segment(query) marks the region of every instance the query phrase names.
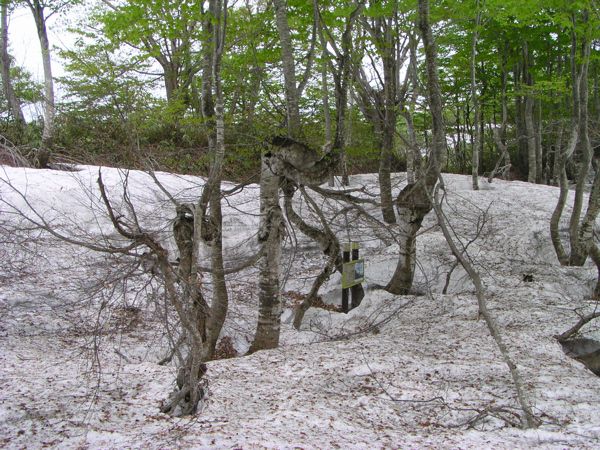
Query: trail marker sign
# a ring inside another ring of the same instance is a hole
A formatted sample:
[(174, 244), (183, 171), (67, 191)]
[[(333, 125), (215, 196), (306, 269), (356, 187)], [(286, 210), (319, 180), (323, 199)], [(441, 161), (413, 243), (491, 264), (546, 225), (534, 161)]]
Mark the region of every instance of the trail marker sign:
[(351, 287), (364, 282), (364, 258), (360, 258), (343, 264), (342, 283), (342, 287), (343, 289)]
[[(355, 242), (344, 243), (343, 250), (342, 287), (342, 310), (346, 312), (358, 306), (363, 298), (363, 290), (359, 287), (365, 278), (364, 276), (365, 262), (363, 258), (359, 258), (359, 244)], [(349, 307), (349, 293), (353, 294), (351, 307)]]

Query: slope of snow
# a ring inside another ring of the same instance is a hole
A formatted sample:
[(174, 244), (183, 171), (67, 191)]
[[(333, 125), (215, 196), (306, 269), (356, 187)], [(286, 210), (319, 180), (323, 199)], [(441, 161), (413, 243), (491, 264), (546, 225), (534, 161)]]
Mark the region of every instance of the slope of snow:
[[(422, 295), (394, 296), (376, 288), (368, 288), (362, 304), (347, 315), (320, 309), (308, 310), (300, 333), (290, 327), (290, 311), (284, 314), (281, 348), (208, 364), (209, 393), (201, 413), (192, 418), (173, 418), (159, 413), (159, 407), (174, 385), (174, 367), (157, 365), (166, 352), (165, 322), (173, 319), (161, 307), (153, 279), (129, 260), (118, 260), (58, 241), (33, 229), (21, 234), (16, 228), (32, 228), (22, 216), (36, 217), (33, 208), (59, 231), (86, 242), (120, 242), (103, 211), (96, 189), (97, 167), (84, 167), (73, 173), (7, 168), (0, 173), (0, 253), (4, 263), (0, 270), (0, 446), (10, 448), (404, 448), (597, 448), (600, 444), (600, 379), (564, 353), (553, 337), (577, 322), (578, 314), (597, 307), (589, 296), (595, 282), (595, 269), (562, 267), (556, 262), (547, 227), (558, 193), (555, 188), (518, 182), (482, 182), (482, 191), (472, 192), (469, 177), (447, 175), (449, 220), (465, 243), (473, 238), (477, 221), (486, 210), (486, 225), (468, 250), (483, 278), (491, 313), (496, 317), (533, 402), (534, 412), (543, 424), (537, 429), (524, 431), (508, 424), (518, 422), (518, 405), (509, 374), (478, 312), (471, 285), (461, 268), (453, 272), (446, 295), (440, 294), (453, 260), (431, 213), (425, 220), (418, 242), (419, 269), (415, 285)], [(121, 187), (125, 179), (140, 222), (173, 250), (169, 235), (175, 207), (147, 174), (103, 168), (101, 174), (117, 210), (128, 213)], [(224, 201), (226, 257), (230, 264), (254, 253), (258, 213), (258, 186), (249, 186)], [(349, 215), (335, 225), (340, 238), (362, 240), (368, 286), (386, 283), (395, 268), (397, 246)], [(231, 308), (225, 330), (242, 353), (247, 347), (256, 322), (256, 272), (252, 269), (230, 278)], [(323, 259), (315, 246), (290, 229), (284, 269), (288, 280), (283, 292), (306, 292)], [(158, 173), (161, 184), (180, 200), (194, 201), (201, 189), (202, 179)], [(339, 276), (333, 276), (322, 291), (325, 302), (340, 302)], [(353, 185), (374, 188), (374, 176), (354, 176)], [(331, 215), (338, 206), (316, 197)], [(589, 337), (599, 336), (597, 324), (586, 327)], [(398, 174), (396, 190), (402, 186), (402, 174)], [(308, 217), (305, 203), (296, 205)]]

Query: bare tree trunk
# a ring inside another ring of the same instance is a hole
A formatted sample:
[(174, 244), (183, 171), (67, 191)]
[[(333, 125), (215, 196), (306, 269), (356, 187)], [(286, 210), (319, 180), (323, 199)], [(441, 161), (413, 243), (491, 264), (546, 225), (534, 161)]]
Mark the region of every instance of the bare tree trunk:
[(384, 221), (389, 224), (396, 223), (396, 218), (394, 213), (392, 192), (391, 179), (391, 162), (393, 150), (393, 137), (384, 132), (383, 140), (380, 155), (380, 161), (378, 175), (379, 184), (380, 188), (381, 208)]
[[(324, 118), (324, 123), (325, 141), (329, 143), (332, 142), (332, 135), (331, 116), (329, 104), (329, 93), (327, 75), (327, 69), (326, 60), (328, 56), (325, 50), (322, 52), (321, 81), (321, 88), (323, 97), (322, 102)], [(332, 172), (328, 183), (330, 187), (335, 185), (335, 173)]]
[[(341, 180), (343, 186), (349, 186), (350, 184), (349, 179), (348, 166), (347, 147), (352, 144), (352, 113), (354, 105), (353, 101), (353, 97), (350, 93), (348, 96), (348, 110), (346, 122), (346, 135), (344, 141), (344, 148), (340, 155), (340, 161), (339, 165), (341, 172)], [(348, 90), (352, 89), (352, 85), (349, 85)]]
[(531, 403), (526, 391), (517, 367), (511, 358), (497, 323), (487, 308), (487, 303), (485, 299), (485, 289), (478, 272), (474, 268), (467, 258), (458, 248), (447, 225), (447, 220), (442, 210), (436, 189), (433, 205), (440, 227), (449, 246), (453, 254), (458, 260), (469, 276), (475, 287), (479, 309), (479, 313), (483, 316), (489, 331), (497, 346), (510, 372), (516, 392), (518, 401), (524, 414), (524, 419), (522, 423), (522, 428), (532, 428), (537, 427), (537, 423), (531, 407)]
[[(210, 172), (193, 216), (189, 207), (193, 230), (191, 245), (177, 238), (177, 221), (174, 227), (177, 243), (180, 250), (180, 275), (184, 283), (184, 298), (187, 302), (187, 308), (193, 318), (193, 326), (187, 324), (185, 328), (189, 348), (184, 366), (180, 368), (177, 379), (178, 391), (167, 407), (166, 412), (173, 412), (179, 406), (183, 415), (194, 414), (204, 394), (200, 381), (206, 372), (205, 361), (212, 358), (216, 344), (226, 316), (228, 307), (228, 296), (225, 280), (222, 241), (221, 178), (225, 147), (224, 140), (223, 98), (221, 76), (221, 66), (227, 18), (227, 1), (209, 0), (208, 11), (204, 13), (203, 28), (205, 38), (203, 49), (202, 110), (209, 138), (209, 151), (212, 157)], [(210, 308), (206, 303), (200, 290), (200, 280), (198, 276), (198, 261), (200, 244), (209, 240), (212, 246), (211, 263), (211, 274), (213, 289)]]
[[(349, 132), (347, 114), (351, 74), (353, 69), (352, 59), (354, 56), (352, 34), (354, 23), (364, 7), (362, 2), (357, 5), (347, 18), (341, 40), (341, 48), (339, 48), (331, 33), (327, 29), (327, 40), (324, 32), (325, 26), (321, 20), (318, 1), (313, 0), (313, 5), (315, 16), (315, 21), (318, 25), (320, 41), (323, 51), (324, 60), (330, 67), (334, 79), (336, 110), (336, 130), (332, 145), (332, 150), (338, 159), (342, 178), (342, 185), (349, 185), (346, 161), (346, 147), (349, 137)], [(335, 60), (337, 64), (333, 63), (327, 48), (332, 48), (335, 54)], [(333, 173), (330, 179), (330, 186), (333, 179)], [(322, 80), (326, 80), (324, 72)], [(326, 142), (330, 142), (329, 137)]]
[(443, 117), (443, 105), (439, 81), (439, 72), (437, 62), (437, 49), (433, 37), (429, 20), (429, 0), (419, 0), (419, 27), (421, 31), (423, 45), (425, 53), (425, 58), (427, 77), (427, 91), (429, 104), (432, 121), (432, 149), (430, 153), (430, 159), (425, 174), (425, 181), (427, 186), (432, 189), (437, 182), (441, 169), (446, 164), (446, 139), (444, 122)]
[(398, 295), (405, 295), (409, 293), (412, 288), (414, 279), (416, 260), (416, 243), (417, 233), (420, 228), (425, 215), (430, 211), (431, 205), (427, 195), (426, 187), (421, 179), (414, 184), (406, 186), (399, 195), (396, 201), (398, 213), (398, 235), (399, 255), (395, 272), (385, 288), (388, 292)]
[(168, 103), (172, 103), (173, 101), (177, 99), (177, 95), (179, 90), (179, 84), (177, 68), (171, 66), (173, 66), (169, 61), (165, 61), (165, 65), (162, 66), (164, 75), (164, 81), (166, 98)]
[(395, 55), (396, 49), (393, 33), (393, 28), (392, 19), (388, 19), (388, 23), (384, 30), (384, 40), (386, 52), (382, 55), (384, 80), (384, 113), (382, 131), (382, 144), (380, 157), (379, 176), (379, 181), (383, 220), (387, 223), (391, 224), (396, 222), (396, 218), (394, 212), (391, 182), (391, 162), (393, 153), (397, 114), (396, 109), (397, 86), (396, 69), (398, 62)]
[[(536, 171), (537, 167), (536, 156), (535, 133), (533, 112), (534, 106), (533, 92), (527, 92), (525, 96), (525, 113), (524, 115), (528, 155), (528, 182), (532, 183), (536, 183), (537, 179), (537, 175)], [(530, 90), (532, 87), (531, 75), (529, 72), (529, 56), (528, 43), (524, 41), (523, 48), (523, 73), (524, 81)]]
[[(300, 216), (294, 211), (292, 203), (293, 194), (293, 190), (289, 189), (285, 189), (285, 209), (288, 220), (299, 228), (301, 232), (318, 243), (323, 253), (329, 257), (327, 262), (324, 268), (314, 281), (310, 291), (305, 297), (301, 304), (296, 307), (293, 324), (296, 329), (300, 329), (301, 324), (305, 313), (312, 305), (318, 294), (318, 290), (334, 271), (342, 272), (343, 260), (340, 251), (340, 245), (338, 239), (329, 227), (323, 213), (315, 202), (308, 195), (304, 188), (300, 188), (310, 207), (318, 216), (322, 226), (323, 230), (318, 229), (304, 222)], [(364, 294), (360, 285), (360, 291), (358, 295), (361, 299)]]
[(534, 101), (531, 95), (527, 95), (525, 99), (525, 122), (527, 137), (528, 159), (528, 182), (532, 183), (536, 183), (537, 176), (536, 171), (537, 166), (536, 163), (536, 157), (535, 134), (533, 121), (533, 109)]
[(259, 350), (277, 347), (279, 342), (280, 318), (282, 307), (280, 292), (280, 282), (279, 273), (281, 258), (281, 245), (284, 229), (283, 217), (279, 201), (279, 177), (272, 172), (268, 164), (265, 156), (263, 156), (261, 171), (260, 194), (260, 206), (261, 220), (258, 238), (263, 248), (263, 254), (259, 263), (259, 316), (255, 336), (249, 351), (251, 353)]
[(434, 41), (429, 20), (429, 0), (418, 0), (418, 25), (421, 33), (425, 57), (427, 80), (427, 90), (429, 105), (432, 121), (432, 140), (428, 163), (423, 177), (419, 178), (415, 184), (406, 186), (399, 195), (396, 202), (398, 212), (400, 233), (399, 257), (396, 270), (385, 289), (394, 294), (404, 294), (410, 291), (413, 282), (416, 257), (416, 235), (425, 216), (432, 208), (431, 199), (433, 189), (436, 184), (446, 157), (446, 144), (441, 93), (439, 83), (437, 60), (437, 52)]
[(561, 176), (560, 171), (560, 157), (562, 150), (562, 143), (564, 131), (564, 125), (561, 123), (558, 124), (558, 129), (556, 133), (556, 137), (554, 147), (554, 158), (552, 170), (551, 184), (555, 186), (560, 186), (559, 177)]
[(407, 127), (408, 145), (406, 150), (407, 170), (407, 184), (414, 184), (418, 178), (421, 167), (420, 168), (421, 157), (418, 153), (420, 152), (417, 140), (413, 117), (413, 111), (407, 111), (404, 115)]
[(407, 168), (407, 184), (414, 184), (420, 175), (421, 167), (421, 155), (418, 143), (413, 119), (416, 108), (416, 104), (419, 93), (418, 66), (417, 55), (417, 48), (418, 40), (412, 32), (409, 38), (409, 45), (410, 59), (409, 68), (412, 91), (409, 104), (408, 109), (403, 112), (407, 127), (408, 143), (408, 148), (406, 152)]
[(537, 102), (537, 115), (535, 136), (536, 158), (536, 182), (540, 184), (545, 182), (544, 178), (543, 163), (543, 154), (542, 117), (542, 102), (540, 97)]
[(578, 144), (581, 155), (576, 183), (575, 198), (571, 217), (569, 227), (571, 246), (570, 265), (580, 266), (584, 264), (588, 256), (584, 242), (587, 240), (587, 236), (584, 238), (579, 224), (583, 206), (583, 198), (592, 159), (592, 150), (589, 136), (588, 117), (588, 68), (590, 56), (590, 44), (585, 41), (583, 59), (580, 70), (579, 95), (579, 140)]
[(506, 142), (506, 132), (508, 117), (507, 92), (507, 85), (508, 71), (507, 67), (508, 51), (508, 45), (506, 42), (502, 52), (501, 75), (501, 97), (502, 121), (499, 132), (496, 127), (493, 130), (492, 135), (499, 152), (499, 156), (495, 165), (488, 178), (488, 182), (492, 183), (494, 177), (500, 168), (500, 164), (504, 161), (505, 167), (503, 174), (509, 173), (511, 166), (510, 156)]
[(479, 181), (478, 177), (479, 169), (479, 152), (481, 139), (480, 118), (480, 107), (479, 94), (477, 89), (476, 76), (476, 66), (477, 46), (481, 16), (481, 12), (479, 8), (479, 0), (476, 0), (476, 15), (475, 28), (473, 32), (471, 54), (470, 68), (471, 84), (471, 96), (473, 104), (474, 118), (474, 138), (472, 144), (472, 186), (473, 190), (479, 190)]
[[(561, 264), (582, 266), (585, 262), (590, 251), (595, 248), (593, 241), (593, 227), (600, 208), (600, 177), (597, 159), (595, 163), (596, 172), (588, 203), (588, 207), (584, 219), (580, 222), (583, 206), (583, 196), (592, 159), (592, 150), (589, 136), (588, 123), (588, 69), (591, 44), (585, 37), (578, 44), (576, 32), (572, 30), (572, 38), (570, 59), (571, 63), (572, 95), (572, 128), (569, 142), (559, 161), (559, 171), (561, 191), (558, 202), (551, 220), (550, 229), (552, 240), (557, 256)], [(559, 223), (566, 200), (568, 189), (565, 166), (568, 159), (573, 155), (578, 145), (581, 155), (576, 182), (575, 197), (569, 224), (570, 253), (565, 252), (559, 233)], [(585, 9), (582, 13), (583, 22), (587, 24), (589, 12)], [(579, 48), (582, 55), (576, 54)], [(577, 17), (573, 16), (574, 25)]]
[[(279, 201), (279, 195), (280, 175), (275, 173), (269, 164), (267, 153), (262, 156), (260, 184), (260, 204), (261, 220), (258, 237), (263, 253), (259, 263), (259, 313), (256, 332), (249, 351), (251, 353), (259, 350), (277, 347), (279, 342), (280, 324), (280, 317), (282, 309), (279, 274), (281, 258), (281, 247), (284, 229), (284, 220)], [(296, 139), (301, 135), (298, 90), (296, 82), (295, 65), (285, 0), (274, 0), (276, 23), (280, 41), (286, 103), (288, 137)]]
[(215, 130), (214, 149), (210, 150), (214, 154), (209, 180), (211, 184), (209, 197), (210, 211), (210, 228), (212, 239), (211, 266), (212, 270), (211, 274), (213, 285), (213, 295), (210, 312), (207, 322), (207, 340), (204, 355), (206, 359), (213, 357), (216, 345), (228, 311), (228, 295), (225, 278), (223, 255), (222, 229), (221, 188), (221, 177), (225, 151), (224, 103), (221, 75), (221, 61), (223, 52), (227, 17), (227, 1), (223, 6), (220, 0), (213, 0), (210, 5), (213, 18), (216, 22), (214, 29), (214, 50), (211, 64), (215, 95), (215, 103), (214, 118)]
[(556, 156), (558, 163), (557, 172), (560, 189), (559, 197), (555, 208), (551, 217), (550, 228), (551, 239), (558, 259), (561, 265), (568, 265), (569, 257), (563, 246), (559, 231), (560, 220), (564, 211), (569, 189), (566, 171), (566, 161), (573, 153), (577, 144), (578, 138), (578, 120), (573, 118), (571, 135), (567, 147)]
[(576, 255), (581, 259), (575, 259), (573, 255), (571, 255), (572, 259), (577, 263), (582, 260), (581, 265), (583, 265), (589, 254), (590, 249), (594, 244), (593, 240), (594, 226), (600, 210), (600, 158), (595, 158), (595, 175), (591, 191), (589, 195), (587, 210), (579, 230), (577, 249), (580, 255)]
[(298, 139), (301, 125), (299, 109), (299, 100), (296, 82), (295, 65), (292, 45), (287, 15), (286, 0), (273, 0), (276, 17), (276, 24), (280, 40), (281, 50), (281, 57), (283, 68), (287, 115), (288, 136)]
[(25, 124), (24, 116), (19, 102), (14, 91), (10, 71), (10, 67), (11, 63), (8, 51), (8, 0), (2, 0), (1, 6), (0, 25), (0, 64), (2, 81), (4, 93), (14, 120), (20, 133)]
[[(591, 257), (597, 269), (597, 280), (593, 295), (594, 299), (600, 299), (600, 250), (594, 241), (590, 244), (589, 252)], [(600, 312), (596, 313), (600, 316)]]
[(47, 31), (46, 21), (46, 17), (43, 4), (38, 0), (27, 0), (29, 6), (34, 18), (35, 22), (41, 49), (44, 75), (44, 123), (42, 135), (42, 146), (37, 157), (39, 167), (44, 168), (48, 166), (51, 151), (53, 147), (54, 131), (55, 101), (50, 49)]

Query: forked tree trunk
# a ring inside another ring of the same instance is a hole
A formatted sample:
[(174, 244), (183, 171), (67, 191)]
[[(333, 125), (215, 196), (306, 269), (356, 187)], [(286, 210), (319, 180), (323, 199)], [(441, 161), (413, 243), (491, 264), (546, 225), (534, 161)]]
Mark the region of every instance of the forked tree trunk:
[(416, 245), (417, 233), (420, 228), (425, 215), (431, 210), (431, 205), (425, 189), (428, 189), (420, 179), (416, 184), (408, 184), (399, 195), (396, 201), (398, 215), (397, 238), (399, 249), (399, 255), (397, 265), (393, 275), (385, 289), (389, 292), (398, 295), (405, 295), (409, 293), (412, 288), (414, 278), (416, 262)]
[(588, 69), (590, 54), (590, 44), (585, 43), (583, 59), (580, 70), (581, 71), (579, 87), (579, 140), (578, 145), (581, 155), (576, 182), (575, 196), (572, 213), (570, 220), (569, 227), (571, 250), (569, 264), (575, 266), (582, 266), (585, 262), (588, 256), (586, 249), (588, 236), (582, 236), (582, 231), (580, 228), (580, 222), (583, 206), (583, 198), (592, 160), (592, 150), (589, 136), (588, 119)]
[[(588, 123), (588, 68), (590, 57), (590, 43), (586, 38), (582, 38), (582, 42), (577, 43), (577, 35), (572, 30), (571, 56), (572, 101), (573, 107), (571, 136), (566, 149), (562, 152), (559, 162), (559, 171), (561, 192), (550, 223), (550, 230), (553, 244), (559, 261), (564, 265), (580, 266), (584, 264), (589, 254), (590, 250), (594, 248), (593, 237), (593, 227), (600, 208), (600, 173), (597, 160), (595, 164), (596, 172), (591, 192), (589, 196), (588, 206), (583, 222), (581, 218), (584, 192), (592, 158), (592, 150), (589, 136)], [(566, 201), (568, 190), (568, 183), (565, 167), (567, 159), (575, 152), (576, 146), (579, 146), (581, 157), (578, 170), (574, 201), (569, 223), (569, 233), (570, 251), (566, 253), (559, 234), (559, 224)], [(588, 24), (588, 11), (582, 11), (583, 23)], [(577, 54), (577, 49), (581, 49), (581, 55)]]
[[(362, 21), (363, 27), (370, 36), (381, 60), (383, 76), (380, 89), (374, 88), (364, 70), (356, 70), (356, 77), (358, 82), (360, 106), (362, 111), (373, 127), (380, 152), (379, 158), (378, 179), (383, 220), (387, 223), (395, 223), (395, 217), (392, 192), (391, 177), (391, 163), (394, 150), (394, 138), (396, 131), (396, 123), (398, 103), (398, 87), (399, 67), (407, 49), (399, 48), (397, 29), (397, 14), (393, 13), (393, 17), (383, 18), (377, 18), (370, 21), (363, 17)], [(392, 8), (398, 8), (395, 3)]]
[(566, 147), (556, 157), (558, 160), (557, 175), (558, 173), (558, 182), (560, 189), (559, 195), (556, 206), (551, 217), (550, 224), (550, 229), (551, 239), (558, 259), (561, 265), (568, 265), (569, 261), (569, 256), (563, 245), (559, 230), (560, 220), (564, 211), (568, 195), (569, 188), (566, 170), (566, 162), (574, 152), (578, 139), (578, 121), (574, 117), (569, 141)]
[(396, 271), (385, 289), (394, 294), (404, 294), (410, 291), (414, 277), (416, 254), (416, 235), (425, 216), (432, 208), (431, 198), (433, 189), (437, 182), (441, 169), (445, 162), (446, 152), (446, 143), (443, 116), (443, 112), (437, 62), (437, 53), (429, 21), (429, 0), (419, 0), (418, 7), (419, 28), (421, 33), (424, 51), (427, 77), (427, 93), (432, 122), (432, 140), (428, 163), (423, 176), (413, 185), (407, 185), (401, 192), (396, 201), (399, 220), (398, 226), (401, 231), (399, 238), (399, 256)]
[(593, 236), (596, 219), (600, 210), (600, 157), (595, 159), (595, 175), (591, 191), (589, 195), (587, 210), (579, 230), (578, 239), (578, 244), (577, 249), (580, 255), (576, 255), (581, 259), (575, 259), (572, 254), (572, 259), (577, 263), (581, 261), (581, 265), (583, 265), (589, 254), (590, 249), (594, 244), (594, 236)]

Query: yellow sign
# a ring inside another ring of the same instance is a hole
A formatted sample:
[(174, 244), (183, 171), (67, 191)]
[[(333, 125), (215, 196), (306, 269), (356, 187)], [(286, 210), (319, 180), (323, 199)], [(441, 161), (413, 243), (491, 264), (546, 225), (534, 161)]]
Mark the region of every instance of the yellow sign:
[(354, 260), (343, 264), (342, 279), (342, 288), (345, 289), (359, 284), (364, 281), (364, 259), (362, 258), (360, 259)]

